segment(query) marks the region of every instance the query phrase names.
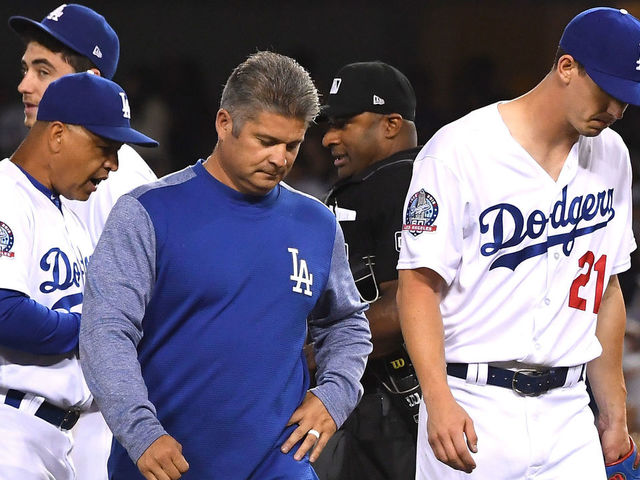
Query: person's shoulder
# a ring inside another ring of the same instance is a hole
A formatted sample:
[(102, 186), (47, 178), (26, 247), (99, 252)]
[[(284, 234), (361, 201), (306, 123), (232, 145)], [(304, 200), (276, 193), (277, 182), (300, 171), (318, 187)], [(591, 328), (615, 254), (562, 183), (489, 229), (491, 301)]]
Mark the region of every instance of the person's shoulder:
[(197, 176), (193, 166), (189, 166), (178, 171), (168, 174), (161, 178), (133, 189), (129, 194), (131, 196), (138, 199), (152, 192), (159, 193), (165, 192), (172, 187), (180, 185), (191, 180)]
[(446, 124), (437, 131), (426, 144), (421, 154), (432, 149), (449, 149), (453, 150), (464, 148), (478, 141), (484, 141), (491, 136), (491, 132), (499, 127), (498, 120), (500, 119), (496, 103), (474, 110), (450, 123)]
[(595, 137), (591, 137), (590, 141), (594, 143), (601, 143), (605, 148), (622, 150), (626, 150), (627, 147), (624, 141), (618, 132), (610, 128), (605, 128), (601, 133), (601, 134)]
[(23, 177), (26, 182), (26, 177), (21, 173), (16, 165), (7, 158), (0, 162), (0, 196), (4, 198), (8, 196), (14, 196), (16, 191), (21, 190), (20, 185), (25, 182), (21, 182), (21, 177)]
[(282, 189), (283, 195), (288, 203), (297, 209), (301, 209), (305, 211), (305, 214), (312, 215), (314, 221), (317, 219), (321, 219), (335, 223), (335, 216), (327, 206), (316, 197), (295, 189), (284, 182), (280, 182), (280, 186)]
[(629, 162), (629, 152), (625, 143), (619, 133), (609, 128), (605, 128), (598, 136), (588, 137), (581, 136), (579, 140), (580, 155), (586, 155), (585, 158), (589, 158), (600, 163), (604, 162), (611, 165)]

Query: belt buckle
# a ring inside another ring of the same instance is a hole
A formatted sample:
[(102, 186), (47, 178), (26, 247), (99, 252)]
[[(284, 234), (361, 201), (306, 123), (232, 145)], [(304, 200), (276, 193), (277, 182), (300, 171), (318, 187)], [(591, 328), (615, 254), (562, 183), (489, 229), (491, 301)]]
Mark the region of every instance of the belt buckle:
[(529, 378), (545, 374), (534, 369), (521, 369), (516, 371), (515, 370), (512, 382), (512, 390), (518, 394), (523, 396), (530, 397), (536, 397), (541, 395), (544, 391), (530, 392), (526, 392), (521, 389), (518, 385), (518, 380), (519, 374), (526, 378)]
[(74, 427), (78, 420), (80, 415), (80, 411), (76, 409), (71, 409), (66, 411), (64, 416), (60, 424), (61, 429), (69, 430)]

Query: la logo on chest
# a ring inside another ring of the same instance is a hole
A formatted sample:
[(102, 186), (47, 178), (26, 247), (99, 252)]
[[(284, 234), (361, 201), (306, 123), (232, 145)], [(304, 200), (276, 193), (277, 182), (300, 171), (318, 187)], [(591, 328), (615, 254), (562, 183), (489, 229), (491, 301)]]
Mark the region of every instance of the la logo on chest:
[[(308, 266), (306, 260), (302, 258), (298, 259), (299, 249), (290, 247), (288, 250), (292, 257), (292, 273), (290, 276), (290, 280), (294, 282), (292, 289), (293, 292), (298, 293), (303, 293), (307, 296), (312, 296), (311, 286), (313, 285), (313, 274), (309, 272)], [(303, 289), (303, 284), (305, 288)]]

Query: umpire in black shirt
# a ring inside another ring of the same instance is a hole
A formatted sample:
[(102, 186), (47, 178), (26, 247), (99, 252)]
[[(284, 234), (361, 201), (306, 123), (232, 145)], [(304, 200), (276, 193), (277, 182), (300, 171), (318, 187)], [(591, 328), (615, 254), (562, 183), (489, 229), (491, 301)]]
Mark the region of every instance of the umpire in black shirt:
[(320, 480), (402, 480), (415, 479), (415, 456), (418, 406), (421, 395), (416, 376), (404, 349), (395, 298), (398, 280), (396, 268), (400, 246), (403, 205), (411, 177), (413, 161), (419, 150), (414, 122), (416, 105), (415, 93), (408, 79), (397, 69), (385, 63), (377, 61), (354, 63), (344, 66), (334, 78), (321, 118), (327, 121), (328, 128), (322, 142), (331, 152), (339, 179), (330, 192), (325, 202), (334, 212), (343, 230), (351, 269), (362, 299), (371, 305), (366, 314), (370, 323), (374, 349), (362, 380), (366, 393), (357, 408), (325, 448), (314, 466)]

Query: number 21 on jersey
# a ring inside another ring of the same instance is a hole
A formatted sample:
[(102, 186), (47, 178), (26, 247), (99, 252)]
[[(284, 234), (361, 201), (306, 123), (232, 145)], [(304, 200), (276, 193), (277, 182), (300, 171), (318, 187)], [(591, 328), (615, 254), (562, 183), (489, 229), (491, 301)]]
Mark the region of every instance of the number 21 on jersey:
[(592, 274), (596, 275), (596, 283), (593, 312), (594, 314), (598, 313), (603, 293), (607, 255), (602, 255), (599, 259), (595, 260), (594, 252), (588, 251), (578, 260), (579, 267), (583, 268), (587, 265), (587, 271), (577, 276), (572, 283), (570, 290), (569, 303), (570, 307), (585, 311), (588, 299), (580, 296), (580, 288), (585, 286), (589, 281)]

